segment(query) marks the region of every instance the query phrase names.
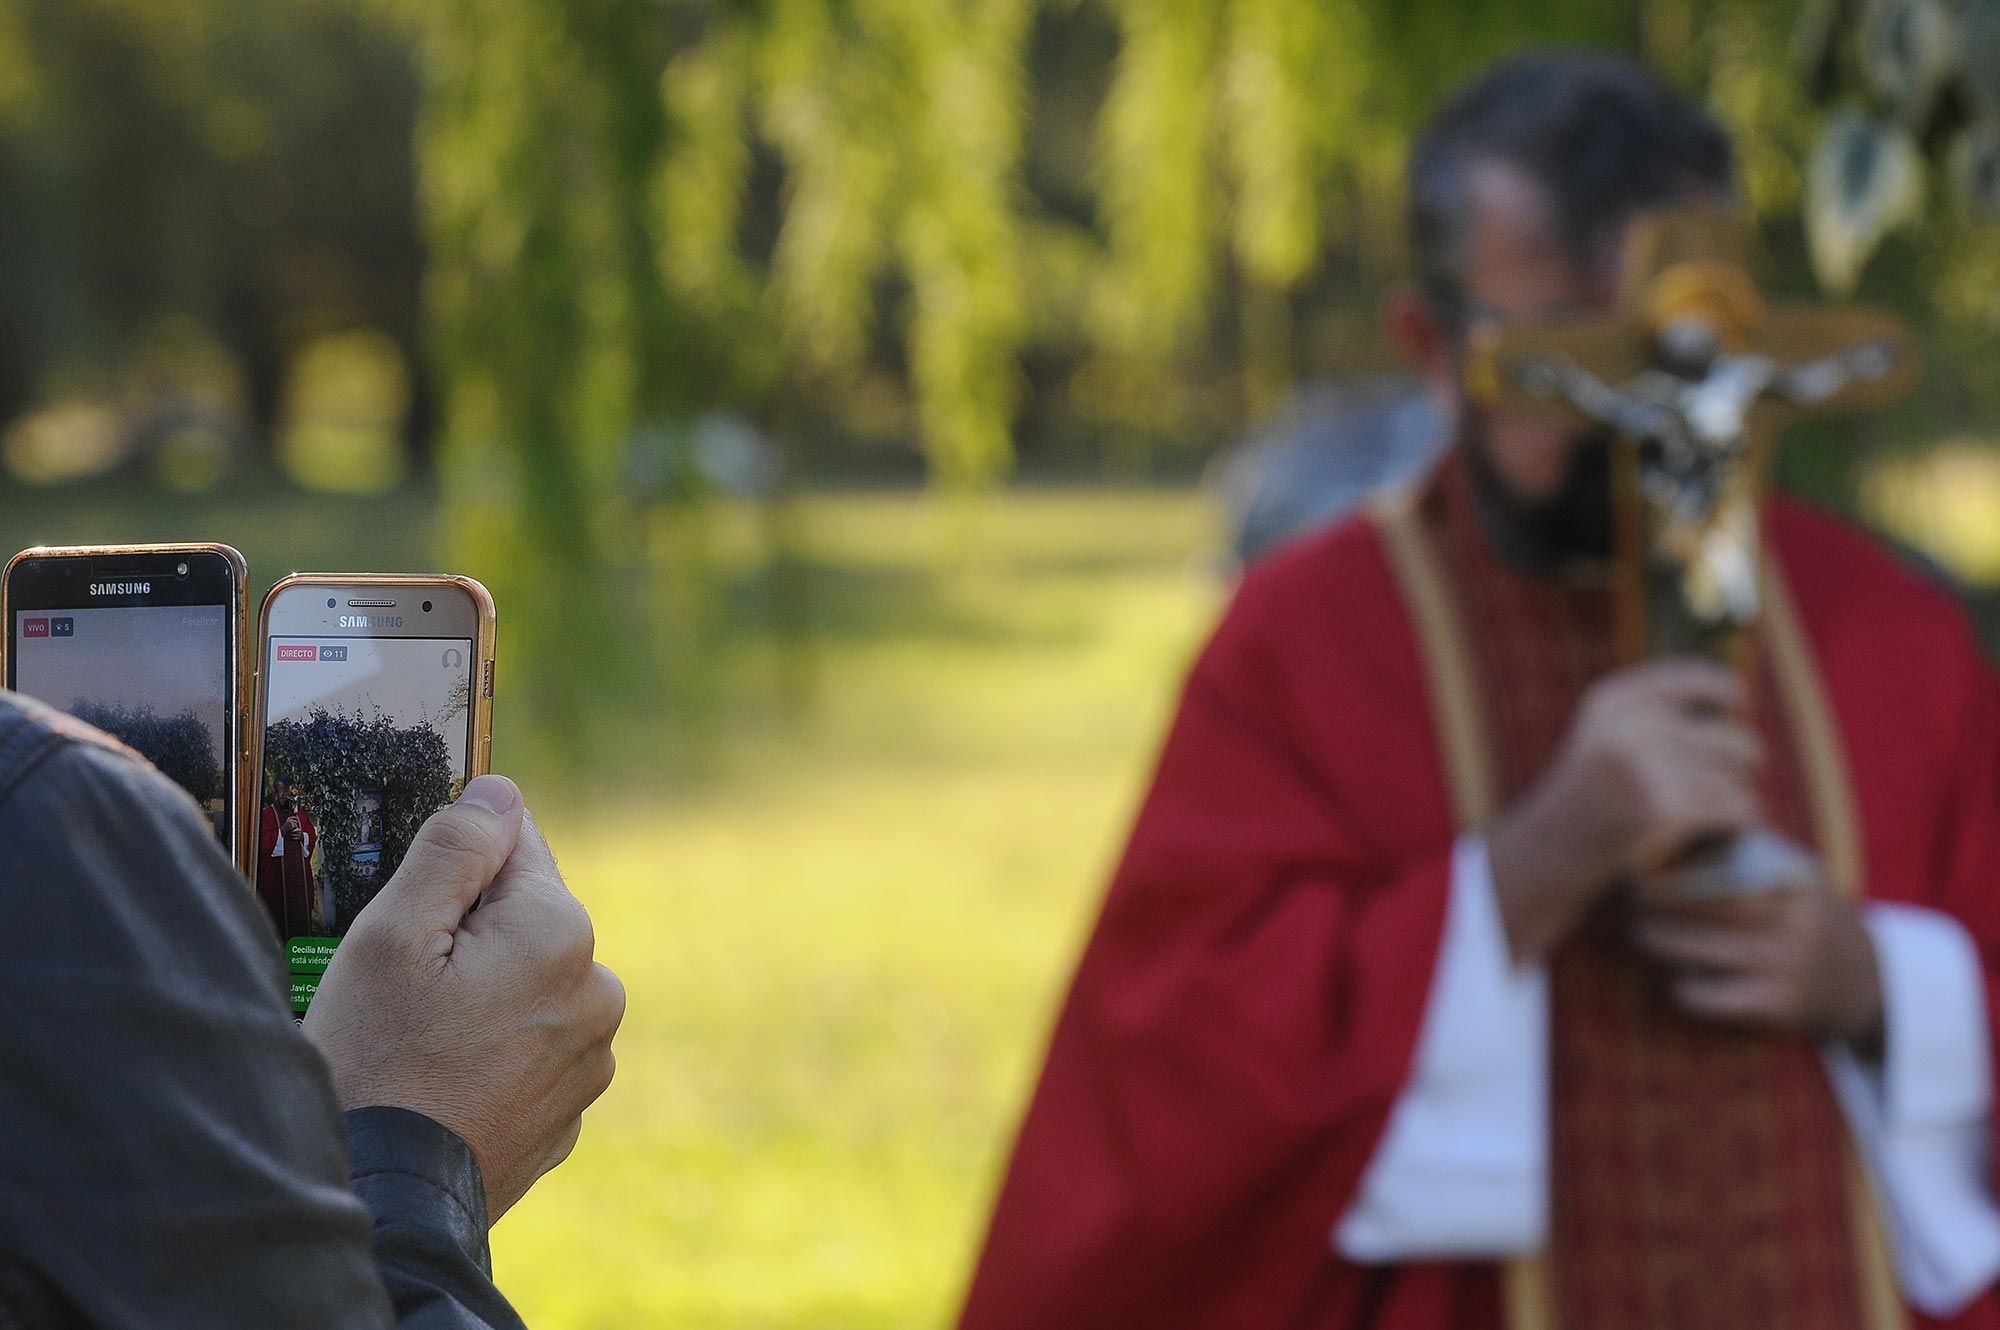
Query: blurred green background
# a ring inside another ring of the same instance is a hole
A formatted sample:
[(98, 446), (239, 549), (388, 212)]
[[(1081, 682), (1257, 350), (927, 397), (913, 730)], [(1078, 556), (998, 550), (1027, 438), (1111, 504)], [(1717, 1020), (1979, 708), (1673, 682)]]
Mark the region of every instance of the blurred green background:
[(1515, 0), (707, 0), (0, 0), (0, 539), (29, 542), (206, 538), (239, 544), (260, 588), (287, 570), (455, 569), (487, 581), (502, 607), (496, 762), (525, 783), (631, 997), (618, 1082), (589, 1119), (581, 1148), (495, 1232), (499, 1279), (536, 1327), (925, 1327), (949, 1321), (1045, 1030), (1189, 657), (1226, 593), (1232, 514), (1200, 477), (1313, 385), (1370, 383), (1395, 368), (1375, 326), (1403, 269), (1399, 162), (1412, 126), (1457, 79), (1521, 43), (1581, 42), (1647, 56), (1736, 131), (1773, 287), (1817, 290), (1804, 220), (1821, 208), (1806, 165), (1841, 106), (1906, 120), (1918, 173), (1870, 237), (1858, 293), (1904, 310), (1924, 335), (1927, 387), (1897, 412), (1799, 431), (1780, 465), (1786, 483), (1854, 512), (1941, 562), (1983, 607), (2000, 577), (2000, 223), (1950, 181), (1963, 153), (1876, 68), (1944, 86), (1953, 51), (1898, 41), (1897, 17), (1981, 0)]

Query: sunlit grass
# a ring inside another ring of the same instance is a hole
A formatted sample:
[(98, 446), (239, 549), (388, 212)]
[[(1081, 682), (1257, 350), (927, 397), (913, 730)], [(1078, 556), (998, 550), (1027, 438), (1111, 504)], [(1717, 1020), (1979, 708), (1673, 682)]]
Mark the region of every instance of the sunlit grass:
[[(669, 805), (566, 812), (551, 827), (566, 869), (598, 919), (602, 956), (625, 977), (631, 998), (616, 1087), (590, 1118), (579, 1153), (495, 1232), (500, 1280), (536, 1327), (924, 1327), (948, 1322), (984, 1218), (988, 1191), (1038, 1059), (1049, 1015), (1148, 765), (1175, 683), (1215, 601), (1216, 586), (1194, 561), (1209, 532), (1197, 500), (1183, 496), (1089, 500), (1043, 495), (994, 505), (970, 564), (940, 568), (928, 508), (904, 498), (815, 503), (808, 543), (827, 566), (904, 570), (862, 614), (870, 630), (821, 642), (815, 708), (803, 724), (749, 741), (721, 784)], [(926, 606), (901, 619), (896, 598)]]

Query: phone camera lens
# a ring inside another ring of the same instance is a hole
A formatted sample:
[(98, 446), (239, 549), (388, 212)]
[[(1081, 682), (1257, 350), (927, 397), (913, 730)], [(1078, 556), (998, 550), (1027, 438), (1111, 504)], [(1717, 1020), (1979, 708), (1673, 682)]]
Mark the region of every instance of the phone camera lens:
[(189, 565), (185, 562), (179, 562), (176, 566), (175, 571), (177, 576), (184, 577), (188, 575), (189, 571)]
[(427, 613), (432, 610), (432, 602), (427, 600), (422, 603), (422, 610)]
[(328, 609), (334, 609), (337, 605), (337, 599), (330, 597), (326, 603)]

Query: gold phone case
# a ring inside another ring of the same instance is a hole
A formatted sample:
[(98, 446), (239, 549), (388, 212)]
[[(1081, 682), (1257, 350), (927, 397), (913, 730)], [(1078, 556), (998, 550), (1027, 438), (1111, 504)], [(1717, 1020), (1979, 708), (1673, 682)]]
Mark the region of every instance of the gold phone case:
[[(281, 591), (302, 586), (451, 587), (465, 592), (473, 602), (477, 617), (474, 652), (471, 721), (467, 762), (467, 779), (490, 772), (491, 724), (497, 618), (494, 602), (486, 588), (474, 578), (449, 574), (347, 574), (295, 573), (279, 580), (266, 593), (259, 607), (256, 649), (250, 799), (245, 801), (261, 809), (263, 734), (267, 682), (264, 669), (272, 604)], [(254, 845), (244, 855), (244, 872), (254, 880)]]
[[(234, 547), (216, 541), (31, 547), (15, 554), (0, 571), (0, 651), (8, 637), (4, 628), (12, 620), (7, 591), (15, 565), (29, 559), (55, 557), (107, 557), (185, 553), (221, 554), (231, 569), (235, 606), (231, 644), (235, 684), (233, 701), (236, 744), (234, 771), (236, 786), (235, 857), (239, 871), (248, 876), (252, 866), (252, 824), (251, 745), (252, 717), (250, 711), (252, 665), (249, 655), (248, 568), (246, 558)], [(5, 659), (0, 657), (0, 680), (5, 678)]]

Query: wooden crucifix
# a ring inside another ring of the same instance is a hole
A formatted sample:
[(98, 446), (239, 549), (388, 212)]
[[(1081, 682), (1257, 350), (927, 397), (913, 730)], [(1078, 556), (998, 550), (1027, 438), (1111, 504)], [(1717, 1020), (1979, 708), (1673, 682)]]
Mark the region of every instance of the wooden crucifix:
[[(1623, 308), (1614, 315), (1544, 327), (1500, 329), (1476, 338), (1468, 361), (1467, 389), (1474, 402), (1558, 410), (1608, 428), (1617, 441), (1613, 469), (1615, 599), (1620, 656), (1628, 662), (1671, 655), (1706, 654), (1750, 673), (1764, 586), (1758, 507), (1776, 427), (1799, 412), (1858, 409), (1885, 403), (1904, 393), (1916, 379), (1918, 359), (1912, 335), (1894, 315), (1856, 307), (1768, 302), (1748, 272), (1748, 226), (1739, 215), (1717, 209), (1661, 213), (1639, 222), (1627, 252)], [(1733, 896), (1780, 887), (1799, 879), (1803, 852), (1772, 833), (1760, 832), (1690, 854), (1680, 886), (1686, 894)]]

